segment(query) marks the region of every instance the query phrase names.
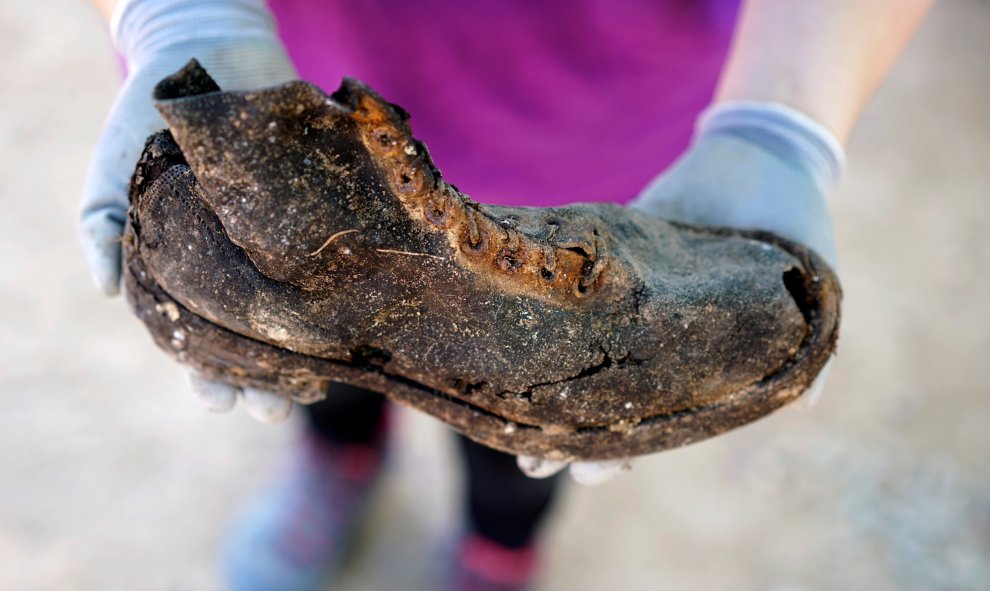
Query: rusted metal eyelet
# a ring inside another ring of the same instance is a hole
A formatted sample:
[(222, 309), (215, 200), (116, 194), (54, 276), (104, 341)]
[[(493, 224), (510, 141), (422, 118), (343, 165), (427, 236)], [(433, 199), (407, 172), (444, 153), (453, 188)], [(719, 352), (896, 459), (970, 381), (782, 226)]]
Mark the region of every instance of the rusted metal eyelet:
[(476, 240), (472, 243), (470, 228), (466, 227), (460, 236), (461, 250), (466, 253), (473, 254), (477, 254), (482, 253), (488, 250), (490, 240), (487, 232), (479, 228), (477, 233)]
[(495, 259), (497, 265), (503, 272), (512, 273), (517, 273), (522, 267), (524, 257), (521, 251), (504, 248), (499, 251)]
[(395, 175), (395, 183), (399, 191), (404, 194), (409, 195), (416, 193), (422, 188), (423, 182), (423, 178), (418, 169), (412, 169), (408, 170), (400, 171)]
[(451, 222), (451, 208), (449, 203), (444, 196), (437, 196), (435, 195), (428, 199), (424, 203), (422, 212), (425, 219), (434, 226), (440, 229), (447, 229)]

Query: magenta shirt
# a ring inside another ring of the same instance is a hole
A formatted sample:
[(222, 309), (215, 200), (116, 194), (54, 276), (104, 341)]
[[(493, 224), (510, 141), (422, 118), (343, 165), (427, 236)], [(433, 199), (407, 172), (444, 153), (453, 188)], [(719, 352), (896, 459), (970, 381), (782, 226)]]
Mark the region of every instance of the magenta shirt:
[(411, 113), (414, 134), (426, 143), (447, 180), (478, 201), (508, 205), (558, 205), (582, 201), (629, 201), (688, 145), (695, 117), (709, 102), (726, 55), (737, 8), (737, 0), (565, 0), (557, 1), (511, 0), (463, 1), (437, 0), (270, 0), (284, 43), (301, 76), (332, 93), (343, 75), (359, 78)]

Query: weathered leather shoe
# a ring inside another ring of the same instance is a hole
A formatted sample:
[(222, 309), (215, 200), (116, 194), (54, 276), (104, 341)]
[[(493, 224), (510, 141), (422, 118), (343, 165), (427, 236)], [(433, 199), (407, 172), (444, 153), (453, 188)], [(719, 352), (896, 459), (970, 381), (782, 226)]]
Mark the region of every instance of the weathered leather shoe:
[(252, 92), (222, 92), (194, 61), (156, 88), (157, 106), (171, 129), (150, 137), (132, 182), (129, 224), (125, 238), (126, 285), (133, 308), (161, 347), (205, 377), (279, 392), (305, 403), (323, 398), (330, 380), (372, 389), (435, 416), (479, 442), (513, 453), (564, 459), (604, 459), (647, 453), (702, 439), (759, 418), (801, 395), (835, 349), (841, 293), (835, 275), (817, 255), (796, 244), (767, 234), (673, 224), (615, 204), (601, 203), (542, 209), (477, 204), (442, 179), (425, 146), (412, 137), (406, 113), (357, 81), (347, 79), (331, 97), (305, 81)]

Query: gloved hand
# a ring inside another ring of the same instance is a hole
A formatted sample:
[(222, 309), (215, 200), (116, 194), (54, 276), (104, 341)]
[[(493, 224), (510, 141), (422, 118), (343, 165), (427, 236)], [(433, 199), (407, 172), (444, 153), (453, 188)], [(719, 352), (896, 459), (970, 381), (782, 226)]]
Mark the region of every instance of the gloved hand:
[[(841, 145), (827, 129), (798, 111), (779, 104), (734, 102), (717, 105), (706, 111), (699, 119), (692, 145), (679, 160), (652, 182), (629, 206), (658, 217), (693, 224), (769, 231), (810, 247), (835, 268), (836, 258), (833, 230), (825, 199), (838, 182), (845, 166), (845, 156)], [(630, 465), (629, 459), (604, 462), (574, 462), (569, 468), (574, 479), (585, 484), (596, 484), (607, 480)], [(568, 463), (529, 457), (519, 457), (519, 467), (531, 477), (546, 477), (563, 469)], [(815, 399), (822, 388), (827, 366), (804, 398)]]
[[(91, 159), (83, 192), (80, 216), (80, 239), (87, 266), (97, 286), (110, 297), (120, 292), (121, 268), (120, 238), (128, 205), (128, 185), (145, 140), (152, 133), (166, 126), (151, 101), (152, 89), (158, 81), (182, 67), (191, 58), (197, 58), (224, 89), (248, 89), (269, 86), (295, 79), (296, 74), (276, 34), (274, 22), (263, 0), (120, 0), (114, 11), (110, 27), (114, 47), (126, 62), (127, 76), (113, 104)], [(286, 398), (264, 391), (237, 388), (192, 376), (194, 390), (207, 407), (217, 412), (233, 408), (238, 394), (242, 394), (248, 411), (262, 422), (281, 422), (288, 416), (293, 404)]]

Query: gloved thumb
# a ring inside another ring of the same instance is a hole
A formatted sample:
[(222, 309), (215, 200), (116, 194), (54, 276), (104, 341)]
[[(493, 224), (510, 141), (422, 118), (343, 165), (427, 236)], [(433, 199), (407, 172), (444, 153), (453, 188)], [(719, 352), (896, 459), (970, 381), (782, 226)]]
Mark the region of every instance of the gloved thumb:
[[(94, 154), (84, 188), (79, 228), (82, 253), (90, 274), (96, 286), (108, 296), (116, 296), (120, 290), (121, 266), (121, 236), (125, 219), (127, 198), (127, 182), (120, 178), (114, 178), (114, 173), (119, 172), (120, 167), (108, 168), (101, 162), (105, 158)], [(98, 146), (97, 151), (101, 150), (104, 146)]]
[(80, 216), (79, 230), (82, 253), (91, 277), (98, 288), (108, 296), (116, 296), (120, 290), (121, 268), (121, 245), (120, 241), (126, 213), (126, 183), (115, 182), (107, 177), (110, 170), (94, 170), (95, 164), (91, 162), (89, 177), (84, 188), (83, 207)]

